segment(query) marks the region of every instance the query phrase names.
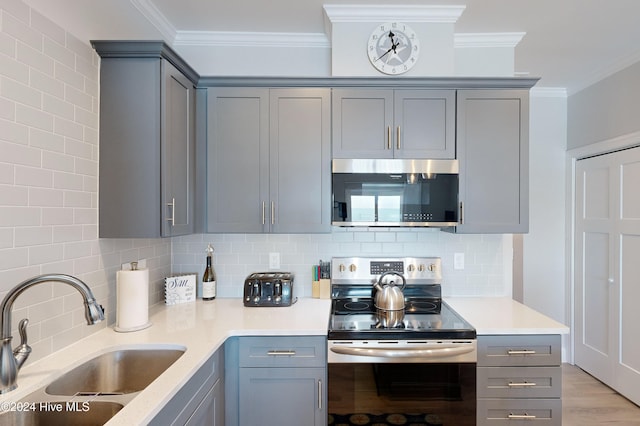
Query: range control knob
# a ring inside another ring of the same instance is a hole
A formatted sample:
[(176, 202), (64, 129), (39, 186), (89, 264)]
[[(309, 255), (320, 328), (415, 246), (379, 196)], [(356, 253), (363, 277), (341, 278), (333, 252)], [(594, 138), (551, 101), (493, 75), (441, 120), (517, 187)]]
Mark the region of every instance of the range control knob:
[(425, 265), (424, 264), (420, 264), (418, 267), (418, 269), (420, 272), (424, 272), (425, 268)]
[(355, 272), (357, 269), (357, 268), (355, 264), (351, 264), (349, 267), (349, 269), (351, 272)]
[(340, 264), (339, 266), (339, 270), (340, 272), (344, 272), (346, 269), (346, 268), (344, 264)]
[(434, 264), (430, 264), (428, 267), (429, 271), (434, 272), (436, 269), (436, 265)]
[(415, 269), (415, 265), (411, 264), (410, 263), (407, 267), (407, 271), (409, 272), (413, 272), (416, 268)]

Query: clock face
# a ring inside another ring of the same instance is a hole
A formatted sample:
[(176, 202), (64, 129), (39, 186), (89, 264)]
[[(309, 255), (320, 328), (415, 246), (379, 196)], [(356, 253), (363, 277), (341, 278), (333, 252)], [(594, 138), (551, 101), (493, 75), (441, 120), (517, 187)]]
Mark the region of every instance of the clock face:
[(369, 59), (374, 67), (385, 74), (395, 75), (404, 73), (411, 69), (416, 63), (420, 49), (418, 39), (415, 32), (407, 25), (399, 22), (392, 22), (378, 25), (374, 30), (369, 38), (367, 49)]

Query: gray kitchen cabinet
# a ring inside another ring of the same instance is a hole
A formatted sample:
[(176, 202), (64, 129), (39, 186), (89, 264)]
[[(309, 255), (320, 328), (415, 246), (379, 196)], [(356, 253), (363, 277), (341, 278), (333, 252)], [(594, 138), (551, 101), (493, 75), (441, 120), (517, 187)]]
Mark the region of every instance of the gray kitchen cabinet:
[(333, 158), (395, 158), (418, 159), (455, 159), (455, 90), (403, 89), (333, 89), (332, 113), (333, 125)]
[(460, 90), (457, 94), (457, 157), (459, 161), (460, 173), (459, 195), (460, 203), (460, 224), (450, 230), (459, 233), (528, 233), (529, 211), (529, 165), (528, 141), (529, 135), (529, 90)]
[(562, 413), (561, 392), (562, 373), (561, 368), (561, 335), (484, 335), (478, 337), (477, 388), (477, 425), (488, 426), (521, 421), (533, 424), (555, 425), (560, 426)]
[(177, 393), (161, 410), (148, 425), (152, 426), (156, 425), (161, 426), (170, 425), (174, 426), (183, 425), (197, 425), (224, 426), (225, 422), (225, 379), (224, 375), (225, 367), (224, 348), (219, 348), (198, 370)]
[(93, 41), (93, 46), (101, 57), (100, 79), (99, 214), (99, 237), (153, 238), (189, 234), (194, 230), (194, 197), (195, 103), (194, 72), (161, 42), (109, 42)]
[(330, 232), (331, 187), (330, 172), (330, 90), (309, 88), (281, 89), (255, 88), (209, 88), (207, 95), (207, 232), (285, 233)]
[(235, 373), (235, 384), (229, 383), (227, 389), (227, 398), (236, 397), (236, 405), (228, 401), (229, 412), (235, 413), (237, 417), (229, 416), (227, 425), (236, 426), (271, 425), (275, 426), (326, 425), (328, 417), (327, 410), (326, 336), (249, 336), (237, 338), (231, 341), (228, 356), (232, 353), (237, 362), (237, 368), (227, 365), (227, 372), (231, 377)]

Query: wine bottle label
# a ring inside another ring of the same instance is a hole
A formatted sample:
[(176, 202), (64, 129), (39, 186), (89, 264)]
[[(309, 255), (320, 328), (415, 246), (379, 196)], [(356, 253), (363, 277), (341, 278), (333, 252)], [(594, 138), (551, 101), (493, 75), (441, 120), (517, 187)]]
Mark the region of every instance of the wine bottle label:
[(202, 297), (205, 299), (215, 298), (216, 296), (216, 281), (204, 281), (202, 284)]

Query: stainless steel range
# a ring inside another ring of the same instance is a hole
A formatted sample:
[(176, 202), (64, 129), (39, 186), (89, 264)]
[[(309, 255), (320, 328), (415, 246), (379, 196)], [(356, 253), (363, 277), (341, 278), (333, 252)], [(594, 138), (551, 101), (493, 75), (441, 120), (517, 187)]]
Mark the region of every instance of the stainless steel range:
[[(440, 424), (458, 425), (475, 424), (475, 382), (477, 350), (475, 329), (442, 300), (442, 270), (440, 257), (377, 258), (351, 257), (332, 259), (332, 311), (328, 334), (329, 389), (329, 412), (335, 416), (374, 411), (377, 416), (389, 413), (423, 413), (439, 419)], [(363, 382), (351, 386), (344, 377)], [(384, 303), (386, 295), (396, 299), (392, 304)], [(403, 301), (396, 301), (401, 293)]]

